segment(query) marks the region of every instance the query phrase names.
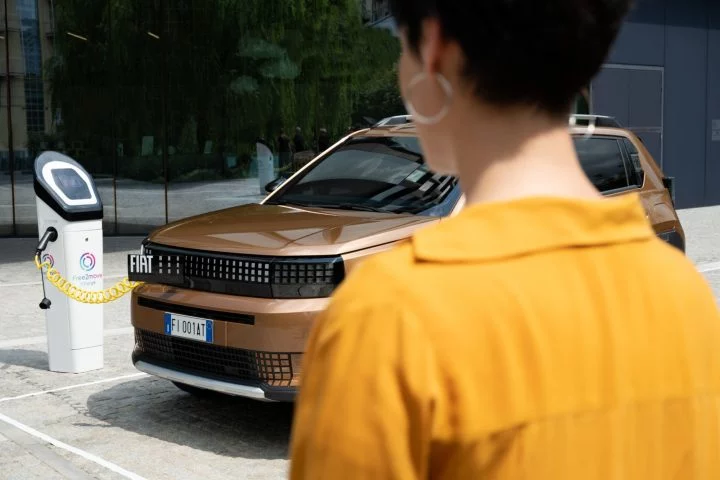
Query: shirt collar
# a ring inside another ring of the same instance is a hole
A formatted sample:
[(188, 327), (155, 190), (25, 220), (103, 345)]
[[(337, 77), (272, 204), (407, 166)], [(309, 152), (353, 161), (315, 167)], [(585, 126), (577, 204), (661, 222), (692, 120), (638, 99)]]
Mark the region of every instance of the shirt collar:
[(421, 260), (443, 262), (486, 261), (563, 248), (614, 244), (647, 240), (653, 237), (654, 233), (637, 193), (592, 200), (553, 197), (532, 197), (505, 202), (489, 203), (468, 207), (458, 215), (416, 233), (412, 240), (415, 257)]

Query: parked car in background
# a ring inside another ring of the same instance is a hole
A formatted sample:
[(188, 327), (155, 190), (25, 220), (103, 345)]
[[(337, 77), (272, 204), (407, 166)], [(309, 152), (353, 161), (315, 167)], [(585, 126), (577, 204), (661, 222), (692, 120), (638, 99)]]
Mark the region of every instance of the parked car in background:
[[(284, 181), (278, 181), (268, 187), (272, 192), (259, 204), (245, 205), (184, 219), (155, 230), (142, 244), (142, 255), (152, 255), (156, 266), (160, 256), (177, 262), (180, 274), (172, 278), (161, 275), (133, 290), (131, 316), (136, 341), (132, 359), (137, 369), (172, 381), (181, 389), (198, 394), (211, 390), (268, 401), (293, 401), (302, 378), (303, 353), (315, 316), (325, 308), (329, 297), (348, 274), (365, 259), (410, 237), (417, 230), (460, 212), (465, 202), (457, 179), (428, 171), (413, 123), (403, 122), (396, 125), (386, 124), (355, 132)], [(672, 181), (666, 177), (636, 136), (606, 117), (572, 117), (571, 130), (580, 159), (587, 174), (601, 192), (609, 196), (638, 192), (657, 235), (684, 251), (684, 233), (672, 202)]]
[(412, 117), (409, 115), (399, 115), (395, 116), (389, 117), (383, 119), (378, 122), (373, 126), (374, 128), (384, 126), (390, 126), (407, 124), (412, 122)]

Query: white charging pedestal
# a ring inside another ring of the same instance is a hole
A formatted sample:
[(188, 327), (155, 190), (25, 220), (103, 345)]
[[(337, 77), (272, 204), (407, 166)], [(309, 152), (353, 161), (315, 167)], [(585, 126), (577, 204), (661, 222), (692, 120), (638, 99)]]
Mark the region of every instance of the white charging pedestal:
[(265, 187), (267, 184), (275, 179), (274, 168), (274, 159), (271, 149), (264, 143), (259, 140), (256, 144), (258, 180), (259, 186), (260, 194), (265, 194)]
[[(103, 232), (102, 228), (103, 208), (98, 192), (90, 174), (71, 158), (56, 152), (45, 152), (36, 159), (34, 186), (36, 197), (38, 224), (40, 237), (51, 227), (57, 229), (57, 239), (49, 244), (40, 259), (49, 262), (69, 281), (83, 290), (103, 290)], [(68, 297), (45, 279), (46, 298), (51, 302), (49, 309), (45, 310), (47, 331), (49, 366), (50, 371), (77, 373), (103, 368), (103, 305), (81, 303)]]

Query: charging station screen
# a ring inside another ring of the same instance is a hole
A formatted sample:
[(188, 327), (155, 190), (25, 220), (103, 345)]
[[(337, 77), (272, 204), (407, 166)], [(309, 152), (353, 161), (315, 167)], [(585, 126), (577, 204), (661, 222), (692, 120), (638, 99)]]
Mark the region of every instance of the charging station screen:
[(68, 168), (63, 168), (59, 169), (53, 169), (51, 172), (56, 184), (69, 199), (74, 200), (86, 200), (92, 198), (92, 196), (87, 184), (74, 169)]

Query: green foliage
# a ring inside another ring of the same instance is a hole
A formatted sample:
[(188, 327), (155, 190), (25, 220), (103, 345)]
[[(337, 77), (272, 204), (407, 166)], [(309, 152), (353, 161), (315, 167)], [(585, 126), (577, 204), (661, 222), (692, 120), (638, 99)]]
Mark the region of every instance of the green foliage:
[(386, 117), (405, 114), (406, 110), (401, 97), (397, 81), (397, 74), (393, 71), (389, 71), (383, 76), (378, 76), (375, 82), (361, 91), (357, 102), (353, 116), (353, 122), (358, 125), (364, 125), (366, 122), (365, 117), (378, 121)]
[[(212, 141), (212, 156), (234, 155), (245, 159), (254, 152), (254, 140), (261, 136), (273, 142), (281, 128), (291, 135), (295, 126), (301, 126), (308, 142), (313, 132), (324, 126), (335, 137), (344, 133), (354, 114), (397, 114), (393, 67), (399, 51), (398, 41), (389, 32), (362, 26), (358, 0), (64, 0), (56, 5), (57, 32), (68, 32), (87, 38), (87, 42), (65, 33), (56, 38), (56, 55), (47, 63), (47, 75), (51, 85), (53, 108), (62, 108), (63, 122), (61, 132), (65, 138), (83, 142), (84, 148), (96, 156), (113, 155), (120, 142), (126, 157), (139, 157), (143, 136), (153, 136), (156, 151), (171, 147), (179, 154), (202, 156), (207, 141)], [(138, 169), (151, 176), (139, 158)], [(370, 105), (379, 98), (381, 105)]]

